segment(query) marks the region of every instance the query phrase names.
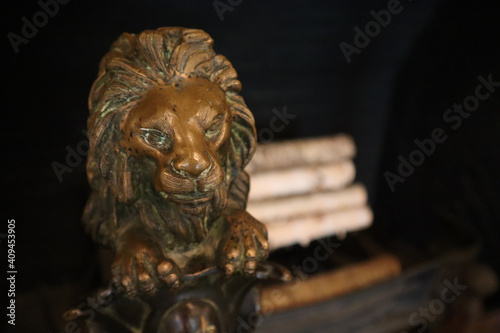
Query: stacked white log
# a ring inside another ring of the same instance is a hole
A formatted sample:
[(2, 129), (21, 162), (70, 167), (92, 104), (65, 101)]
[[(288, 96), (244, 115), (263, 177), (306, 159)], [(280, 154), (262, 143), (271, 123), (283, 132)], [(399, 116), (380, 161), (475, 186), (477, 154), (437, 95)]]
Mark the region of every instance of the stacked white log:
[(296, 140), (267, 144), (258, 146), (256, 153), (246, 170), (251, 176), (250, 194), (247, 209), (254, 217), (266, 224), (268, 230), (270, 248), (274, 249), (299, 243), (306, 246), (310, 241), (332, 235), (342, 235), (347, 232), (367, 228), (372, 223), (372, 213), (367, 204), (367, 192), (361, 184), (352, 184), (355, 177), (355, 167), (353, 161), (356, 151), (353, 139), (346, 135), (338, 135), (330, 137)]

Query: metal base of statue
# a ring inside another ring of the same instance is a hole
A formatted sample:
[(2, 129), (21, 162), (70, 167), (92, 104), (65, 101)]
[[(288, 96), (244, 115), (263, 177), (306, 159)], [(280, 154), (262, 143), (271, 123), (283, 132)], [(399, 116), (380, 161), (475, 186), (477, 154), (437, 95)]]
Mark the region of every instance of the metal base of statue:
[(256, 319), (260, 312), (260, 288), (257, 281), (264, 279), (278, 279), (284, 281), (289, 281), (291, 275), (287, 270), (277, 264), (265, 263), (260, 265), (255, 276), (236, 274), (229, 276), (215, 268), (190, 276), (186, 276), (180, 287), (175, 289), (168, 287), (163, 288), (153, 295), (145, 295), (130, 297), (119, 288), (118, 291), (109, 289), (101, 291), (99, 296), (94, 298), (104, 300), (105, 305), (98, 302), (89, 305), (93, 313), (89, 317), (89, 309), (84, 312), (76, 309), (68, 311), (65, 315), (66, 319), (75, 321), (79, 328), (84, 328), (83, 332), (92, 333), (135, 333), (139, 332), (152, 333), (174, 332), (191, 333), (224, 333), (241, 332), (250, 333), (255, 329)]

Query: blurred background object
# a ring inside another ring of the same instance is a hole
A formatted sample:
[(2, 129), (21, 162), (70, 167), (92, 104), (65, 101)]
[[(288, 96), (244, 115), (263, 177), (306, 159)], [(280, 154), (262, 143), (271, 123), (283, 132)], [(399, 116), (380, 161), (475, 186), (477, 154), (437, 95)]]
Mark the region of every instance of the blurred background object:
[(332, 137), (313, 138), (258, 145), (255, 155), (248, 167), (251, 183), (247, 210), (256, 218), (266, 224), (269, 236), (269, 243), (271, 250), (299, 243), (305, 247), (313, 240), (336, 235), (344, 235), (349, 232), (366, 228), (372, 223), (372, 211), (367, 205), (367, 196), (365, 187), (360, 184), (351, 185), (355, 175), (355, 167), (352, 159), (355, 154), (355, 144), (349, 136), (339, 135)]

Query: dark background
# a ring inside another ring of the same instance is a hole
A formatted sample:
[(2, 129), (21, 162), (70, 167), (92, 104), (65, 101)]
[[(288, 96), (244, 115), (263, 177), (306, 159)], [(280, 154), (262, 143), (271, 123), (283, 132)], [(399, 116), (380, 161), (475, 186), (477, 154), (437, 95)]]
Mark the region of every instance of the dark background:
[[(80, 218), (88, 192), (84, 162), (78, 163), (59, 180), (53, 169), (53, 162), (66, 163), (67, 147), (75, 149), (87, 140), (82, 132), (86, 125), (88, 91), (97, 74), (98, 62), (121, 32), (138, 32), (163, 26), (183, 26), (204, 29), (214, 38), (216, 52), (225, 55), (235, 67), (243, 84), (243, 96), (255, 116), (258, 130), (269, 126), (273, 108), (296, 115), (284, 131), (275, 134), (275, 140), (326, 135), (342, 132), (352, 135), (358, 147), (356, 162), (359, 180), (367, 186), (375, 214), (374, 229), (384, 241), (424, 243), (440, 238), (444, 243), (453, 235), (450, 225), (458, 225), (481, 240), (483, 245), (479, 260), (500, 270), (500, 158), (498, 152), (500, 141), (500, 91), (494, 93), (455, 131), (441, 119), (445, 111), (474, 93), (480, 75), (500, 82), (500, 3), (475, 1), (401, 1), (402, 13), (392, 16), (390, 23), (347, 63), (339, 45), (342, 41), (353, 45), (356, 25), (362, 29), (373, 18), (369, 11), (386, 9), (388, 1), (242, 1), (220, 19), (211, 1), (73, 1), (59, 6), (58, 13), (15, 53), (7, 37), (9, 31), (21, 35), (22, 17), (32, 18), (41, 8), (37, 1), (5, 2), (1, 3), (2, 25), (1, 108), (3, 152), (1, 162), (3, 224), (0, 231), (5, 232), (7, 219), (16, 219), (18, 320), (43, 321), (43, 312), (50, 308), (51, 288), (84, 278), (91, 281), (96, 276), (94, 247), (81, 226)], [(449, 138), (403, 183), (398, 183), (393, 194), (384, 177), (385, 170), (396, 173), (399, 154), (406, 158), (416, 147), (412, 141), (426, 139), (437, 126), (443, 128)], [(39, 332), (49, 332), (45, 323), (38, 326)], [(67, 299), (80, 296), (67, 292)]]

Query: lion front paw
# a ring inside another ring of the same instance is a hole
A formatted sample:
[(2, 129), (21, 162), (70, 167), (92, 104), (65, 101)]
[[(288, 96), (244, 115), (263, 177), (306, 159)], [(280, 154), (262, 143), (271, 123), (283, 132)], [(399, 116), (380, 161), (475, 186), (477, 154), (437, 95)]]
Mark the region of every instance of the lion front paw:
[(142, 243), (130, 244), (122, 250), (118, 252), (112, 266), (113, 279), (115, 283), (124, 287), (127, 293), (132, 296), (142, 292), (153, 294), (158, 290), (162, 283), (166, 283), (169, 287), (176, 287), (179, 285), (180, 271), (176, 264), (173, 260), (166, 258), (150, 245)]
[(269, 253), (269, 249), (267, 239), (267, 231), (265, 226), (243, 210), (241, 213), (227, 218), (230, 225), (230, 229), (228, 237), (222, 248), (222, 252), (220, 255), (220, 267), (224, 269), (227, 275), (236, 272), (243, 271), (249, 274), (255, 273), (258, 261), (266, 259)]

